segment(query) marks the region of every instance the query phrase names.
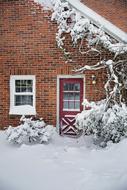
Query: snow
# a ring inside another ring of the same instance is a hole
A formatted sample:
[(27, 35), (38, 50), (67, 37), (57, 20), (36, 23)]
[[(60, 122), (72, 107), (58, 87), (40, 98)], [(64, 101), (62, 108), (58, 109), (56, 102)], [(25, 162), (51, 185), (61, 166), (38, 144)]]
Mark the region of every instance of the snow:
[[(104, 29), (106, 33), (107, 33), (113, 37), (114, 39), (114, 37), (119, 41), (126, 43), (127, 43), (127, 34), (119, 28), (100, 15), (98, 14), (94, 11), (82, 3), (81, 4), (80, 0), (65, 0), (83, 15), (87, 18), (91, 20), (97, 27), (100, 27)], [(41, 4), (46, 8), (52, 9), (53, 7), (52, 2), (54, 1), (52, 0), (33, 0), (36, 2)], [(58, 0), (53, 0), (56, 1)]]
[(25, 116), (22, 116), (20, 120), (20, 124), (16, 127), (9, 126), (7, 130), (6, 131), (7, 139), (10, 143), (17, 144), (22, 144), (38, 143), (44, 143), (49, 141), (50, 140), (53, 133), (55, 129), (52, 125), (46, 125), (46, 123), (41, 118), (39, 119), (31, 117), (26, 118)]
[[(50, 20), (54, 20), (57, 22), (58, 26), (58, 31), (56, 35), (56, 40), (59, 48), (60, 47), (65, 53), (66, 49), (64, 47), (65, 36), (62, 36), (66, 33), (70, 33), (72, 39), (72, 43), (75, 45), (81, 40), (85, 38), (87, 41), (89, 47), (95, 46), (99, 44), (110, 51), (111, 52), (115, 54), (115, 57), (119, 55), (127, 52), (127, 45), (120, 40), (116, 39), (120, 42), (114, 42), (114, 38), (117, 36), (114, 34), (109, 37), (107, 34), (102, 22), (101, 21), (99, 26), (97, 23), (93, 20), (94, 16), (96, 21), (96, 15), (93, 15), (93, 19), (92, 17), (88, 20), (89, 17), (88, 14), (85, 15), (85, 9), (83, 14), (80, 8), (84, 7), (84, 5), (76, 0), (75, 6), (73, 1), (71, 4), (69, 0), (69, 2), (64, 2), (61, 0), (54, 0), (53, 9), (52, 19)], [(71, 19), (71, 24), (68, 24), (68, 19)], [(108, 25), (107, 28), (109, 28)], [(122, 35), (123, 34), (119, 35), (122, 36)], [(81, 49), (78, 50), (81, 51)], [(86, 12), (87, 13), (87, 9)]]
[(40, 190), (44, 189), (45, 190), (85, 190), (83, 189), (92, 190), (127, 190), (127, 163), (126, 165), (127, 157), (126, 149), (127, 145), (127, 139), (122, 140), (119, 144), (109, 144), (107, 148), (104, 149), (100, 149), (92, 145), (90, 137), (75, 139), (62, 137), (58, 136), (55, 132), (54, 137), (50, 143), (45, 145), (44, 144), (38, 145), (23, 145), (19, 147), (15, 147), (9, 144), (6, 140), (5, 133), (0, 130), (0, 152), (1, 150), (0, 159), (0, 190), (36, 190), (34, 189)]
[(10, 110), (9, 114), (10, 114), (14, 115), (12, 114), (16, 115), (14, 114), (19, 115), (35, 115), (36, 113), (36, 111), (34, 107), (30, 105), (22, 105), (18, 106), (14, 106), (10, 108)]
[(109, 34), (114, 38), (115, 36), (116, 38), (116, 39), (121, 41), (127, 43), (127, 34), (116, 26), (107, 20), (103, 17), (96, 13), (96, 12), (89, 8), (78, 0), (67, 0), (74, 8), (82, 13), (82, 15), (83, 15), (91, 20), (95, 24), (99, 27), (101, 27)]
[(52, 9), (52, 5), (51, 0), (34, 0), (35, 2), (40, 4), (44, 6), (46, 10), (47, 9)]

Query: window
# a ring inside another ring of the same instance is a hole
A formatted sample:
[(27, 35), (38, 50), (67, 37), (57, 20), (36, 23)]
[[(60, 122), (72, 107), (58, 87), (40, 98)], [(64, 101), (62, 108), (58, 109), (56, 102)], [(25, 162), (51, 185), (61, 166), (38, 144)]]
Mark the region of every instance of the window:
[(80, 83), (64, 83), (63, 92), (63, 110), (80, 110)]
[(15, 75), (10, 77), (10, 114), (23, 115), (34, 115), (36, 114), (35, 107), (35, 76), (31, 75)]

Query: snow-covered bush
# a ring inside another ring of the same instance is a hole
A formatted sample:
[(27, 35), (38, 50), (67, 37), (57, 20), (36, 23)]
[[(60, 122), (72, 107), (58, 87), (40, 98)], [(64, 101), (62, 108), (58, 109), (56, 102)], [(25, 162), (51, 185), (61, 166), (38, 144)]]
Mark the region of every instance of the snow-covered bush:
[(105, 100), (100, 102), (96, 104), (94, 103), (91, 104), (91, 109), (87, 110), (85, 110), (81, 113), (77, 115), (76, 120), (76, 126), (80, 129), (82, 129), (85, 135), (88, 135), (93, 134), (94, 140), (95, 142), (99, 142), (101, 146), (106, 146), (107, 142), (110, 141), (116, 143), (120, 141), (122, 137), (126, 137), (127, 135), (127, 108), (123, 103), (122, 106), (117, 105), (113, 105), (112, 107), (105, 110), (106, 104)]
[(30, 117), (32, 118), (27, 118), (24, 116), (22, 116), (20, 120), (20, 125), (19, 125), (16, 127), (9, 126), (7, 130), (6, 131), (8, 141), (14, 143), (18, 144), (27, 143), (35, 143), (33, 142), (39, 143), (48, 142), (50, 139), (52, 135), (54, 129), (53, 126), (49, 125), (46, 125), (44, 121), (41, 119), (37, 119)]

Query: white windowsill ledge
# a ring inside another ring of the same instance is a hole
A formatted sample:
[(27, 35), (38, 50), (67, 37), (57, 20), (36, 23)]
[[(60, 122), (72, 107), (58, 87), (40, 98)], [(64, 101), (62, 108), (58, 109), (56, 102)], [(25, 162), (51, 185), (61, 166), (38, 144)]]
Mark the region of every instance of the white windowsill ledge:
[(35, 108), (29, 105), (24, 105), (22, 106), (15, 106), (11, 108), (10, 107), (10, 111), (9, 114), (12, 115), (36, 115), (36, 111)]
[(79, 109), (63, 109), (63, 111), (71, 111), (76, 112), (81, 110)]

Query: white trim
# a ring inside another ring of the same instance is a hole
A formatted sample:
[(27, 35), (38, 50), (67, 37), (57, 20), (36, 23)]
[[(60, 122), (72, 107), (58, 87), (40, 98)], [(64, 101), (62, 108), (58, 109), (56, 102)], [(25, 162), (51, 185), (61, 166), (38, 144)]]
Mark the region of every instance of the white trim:
[[(36, 103), (35, 98), (36, 92), (35, 83), (36, 83), (35, 79), (35, 75), (11, 75), (10, 78), (10, 109), (9, 114), (12, 115), (36, 115)], [(33, 95), (33, 106), (27, 105), (19, 106), (15, 106), (14, 103), (15, 86), (15, 85), (15, 80), (33, 80), (33, 92), (28, 93), (20, 93), (20, 95), (24, 95), (25, 94), (25, 95), (29, 94)]]
[(83, 97), (84, 100), (85, 96), (85, 75), (83, 74), (81, 75), (57, 75), (57, 94), (56, 103), (57, 107), (56, 114), (56, 127), (58, 134), (60, 132), (59, 119), (59, 113), (60, 109), (59, 111), (60, 99), (60, 79), (64, 79), (75, 78), (79, 79), (77, 78), (82, 78), (83, 80), (83, 90), (84, 88)]
[(63, 111), (80, 111), (80, 109), (63, 109)]
[(98, 27), (102, 27), (104, 30), (104, 31), (117, 40), (124, 43), (127, 43), (127, 33), (122, 30), (103, 17), (96, 13), (96, 12), (89, 8), (78, 0), (65, 0), (69, 2), (71, 6), (77, 10), (83, 15), (89, 19)]
[(64, 78), (63, 79), (69, 78), (67, 79), (72, 78), (84, 78), (85, 75), (84, 74), (80, 75), (57, 75), (57, 80), (58, 78), (60, 79)]
[(75, 115), (65, 115), (65, 117), (75, 117)]

